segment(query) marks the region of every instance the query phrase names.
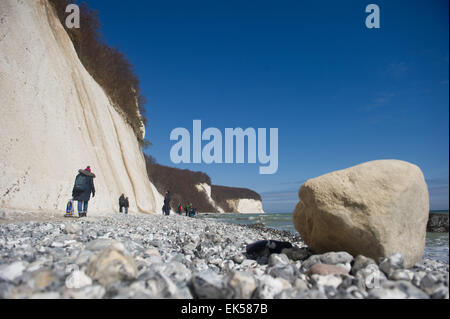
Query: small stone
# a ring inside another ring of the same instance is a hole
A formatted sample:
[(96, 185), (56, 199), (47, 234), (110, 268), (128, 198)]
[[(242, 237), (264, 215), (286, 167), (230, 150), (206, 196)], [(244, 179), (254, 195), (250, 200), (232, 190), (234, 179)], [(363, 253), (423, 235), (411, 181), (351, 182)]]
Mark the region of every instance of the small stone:
[(353, 256), (346, 252), (330, 252), (320, 255), (321, 262), (323, 263), (332, 265), (350, 263), (353, 261)]
[(18, 261), (11, 264), (1, 265), (0, 268), (0, 279), (2, 279), (6, 281), (13, 281), (17, 278), (21, 276), (26, 268), (26, 266), (24, 262)]
[(396, 269), (403, 269), (404, 267), (404, 260), (402, 255), (400, 254), (395, 254), (388, 258), (382, 258), (380, 259), (379, 268), (381, 270), (389, 277)]
[(64, 293), (64, 298), (67, 299), (102, 299), (104, 296), (106, 292), (105, 288), (99, 285), (95, 285), (91, 286), (86, 286), (80, 289), (66, 289)]
[(420, 287), (420, 284), (421, 280), (428, 274), (424, 271), (417, 271), (415, 272), (413, 277), (412, 282), (415, 286)]
[(271, 254), (268, 260), (268, 263), (269, 267), (273, 267), (275, 266), (279, 267), (280, 266), (284, 266), (289, 265), (289, 258), (284, 254)]
[(376, 265), (376, 261), (371, 258), (366, 257), (362, 255), (359, 255), (355, 258), (353, 266), (351, 270), (351, 274), (354, 275), (361, 269), (365, 268), (369, 265), (374, 264), (372, 265)]
[(65, 283), (67, 288), (74, 289), (79, 289), (88, 286), (92, 285), (92, 279), (84, 273), (84, 271), (75, 270), (66, 278)]
[(341, 278), (337, 275), (329, 275), (323, 276), (315, 274), (311, 276), (312, 282), (319, 288), (328, 286), (336, 289), (342, 282), (342, 278)]
[(405, 269), (396, 269), (389, 277), (389, 279), (398, 281), (399, 280), (410, 281), (414, 278), (414, 274), (412, 271)]
[(221, 277), (213, 271), (207, 270), (199, 273), (195, 273), (192, 278), (192, 283), (194, 290), (195, 296), (199, 298), (212, 299), (220, 299), (224, 297), (224, 283)]
[(13, 284), (5, 282), (0, 282), (0, 298), (3, 299), (11, 299), (13, 294), (15, 290), (15, 286)]
[(297, 278), (296, 279), (294, 283), (294, 287), (300, 290), (306, 290), (310, 288), (308, 283), (305, 279)]
[(434, 290), (432, 295), (431, 296), (432, 299), (449, 299), (449, 291), (448, 286), (446, 286), (443, 284), (439, 284)]
[(307, 248), (305, 247), (301, 248), (295, 247), (291, 247), (293, 248), (286, 248), (282, 250), (282, 253), (286, 255), (287, 255), (288, 258), (295, 261), (301, 260), (305, 260), (306, 259), (311, 255), (311, 251)]
[(238, 264), (241, 264), (245, 259), (245, 258), (242, 254), (238, 254), (233, 256), (233, 261)]
[(69, 234), (76, 234), (82, 231), (82, 226), (76, 223), (66, 223), (64, 229), (64, 233)]
[(122, 280), (130, 280), (136, 278), (137, 274), (137, 269), (133, 259), (127, 255), (125, 251), (118, 249), (117, 245), (111, 245), (111, 246), (95, 255), (89, 265), (87, 274), (93, 279), (101, 283), (102, 285), (106, 285), (115, 281)]
[(162, 264), (161, 269), (162, 273), (169, 277), (171, 280), (177, 284), (186, 284), (191, 280), (192, 276), (192, 275), (191, 271), (182, 264), (178, 262), (174, 261), (173, 262)]
[(188, 299), (192, 298), (190, 293), (184, 285), (182, 288), (178, 288), (176, 284), (166, 275), (159, 271), (155, 271), (145, 282), (145, 287), (152, 299), (153, 298), (162, 299), (160, 298), (169, 299)]
[(256, 280), (251, 274), (243, 272), (233, 271), (235, 272), (230, 273), (225, 280), (227, 293), (226, 297), (230, 299), (251, 299), (252, 295), (256, 288)]
[(51, 245), (51, 247), (56, 248), (63, 248), (64, 246), (64, 244), (60, 242), (53, 242)]
[(254, 268), (258, 266), (258, 263), (254, 260), (249, 259), (245, 259), (241, 264), (240, 266), (242, 269), (249, 268)]
[(429, 296), (421, 290), (414, 286), (408, 281), (384, 281), (379, 288), (372, 289), (369, 293), (369, 298), (378, 299), (429, 299)]
[(291, 284), (287, 281), (281, 278), (274, 278), (268, 275), (264, 275), (259, 278), (259, 282), (253, 296), (254, 298), (265, 299), (273, 299), (275, 295), (279, 294), (283, 290), (291, 288)]
[(430, 295), (434, 294), (436, 290), (440, 287), (438, 279), (433, 275), (431, 274), (426, 274), (428, 275), (424, 276), (420, 282), (420, 288), (428, 294)]
[(380, 270), (376, 264), (370, 264), (357, 272), (355, 276), (355, 280), (357, 281), (358, 287), (362, 290), (377, 288), (380, 288), (381, 282), (387, 279), (384, 273)]
[(267, 269), (267, 273), (272, 276), (276, 278), (282, 278), (286, 280), (291, 283), (295, 282), (296, 274), (295, 268), (291, 265), (286, 265), (288, 266), (280, 266), (272, 267)]
[(353, 256), (345, 252), (329, 252), (331, 253), (327, 253), (319, 255), (313, 255), (307, 259), (307, 260), (302, 263), (302, 267), (307, 271), (311, 267), (316, 264), (321, 263), (332, 265), (343, 264), (351, 263), (353, 259)]
[(31, 274), (30, 273), (30, 277), (27, 281), (27, 285), (34, 290), (43, 290), (50, 286), (52, 283), (57, 281), (57, 277), (55, 275), (51, 270), (47, 269), (42, 269), (36, 271)]
[(308, 272), (309, 277), (310, 276), (315, 275), (321, 275), (323, 276), (336, 274), (339, 275), (347, 275), (349, 272), (345, 269), (343, 267), (339, 266), (324, 264), (316, 264), (310, 268)]

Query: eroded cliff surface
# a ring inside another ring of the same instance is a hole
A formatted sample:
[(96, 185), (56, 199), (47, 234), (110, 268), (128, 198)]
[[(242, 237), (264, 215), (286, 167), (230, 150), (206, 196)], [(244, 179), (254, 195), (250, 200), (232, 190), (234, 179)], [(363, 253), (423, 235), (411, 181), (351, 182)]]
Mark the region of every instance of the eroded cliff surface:
[(0, 207), (5, 208), (36, 211), (63, 210), (67, 201), (70, 197), (77, 170), (90, 165), (95, 175), (96, 196), (89, 204), (91, 213), (117, 210), (118, 198), (122, 192), (129, 196), (130, 211), (141, 212), (159, 212), (162, 206), (162, 197), (148, 179), (144, 160), (138, 141), (132, 129), (114, 107), (102, 89), (89, 74), (79, 60), (71, 41), (47, 0), (1, 0), (0, 6)]

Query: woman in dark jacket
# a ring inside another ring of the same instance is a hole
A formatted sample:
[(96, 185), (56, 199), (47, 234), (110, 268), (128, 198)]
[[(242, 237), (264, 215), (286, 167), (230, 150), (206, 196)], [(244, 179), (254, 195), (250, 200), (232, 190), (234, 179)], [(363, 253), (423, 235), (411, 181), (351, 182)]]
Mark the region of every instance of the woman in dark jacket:
[(119, 212), (122, 213), (123, 209), (125, 206), (125, 196), (126, 195), (122, 194), (119, 199)]
[(72, 192), (72, 196), (74, 201), (78, 201), (78, 207), (79, 217), (87, 217), (88, 201), (90, 200), (90, 196), (95, 197), (95, 189), (93, 180), (96, 176), (91, 172), (90, 165), (84, 170), (80, 169), (78, 174), (75, 180), (74, 187)]
[(125, 209), (125, 215), (129, 214), (128, 213), (129, 204), (129, 200), (128, 197), (126, 197), (124, 202), (125, 206), (124, 205)]

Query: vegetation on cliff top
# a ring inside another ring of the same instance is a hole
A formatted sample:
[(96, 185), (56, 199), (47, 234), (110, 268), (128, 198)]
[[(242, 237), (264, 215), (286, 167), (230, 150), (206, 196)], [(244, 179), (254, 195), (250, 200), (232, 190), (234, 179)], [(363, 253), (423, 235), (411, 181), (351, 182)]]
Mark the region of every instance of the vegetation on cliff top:
[(141, 125), (147, 123), (144, 106), (146, 102), (144, 97), (140, 91), (139, 80), (135, 72), (134, 68), (123, 53), (117, 48), (111, 47), (104, 42), (101, 32), (101, 24), (97, 12), (89, 8), (87, 4), (83, 2), (80, 6), (80, 28), (67, 28), (65, 24), (65, 20), (68, 14), (65, 12), (67, 5), (73, 2), (68, 0), (49, 0), (67, 33), (72, 41), (79, 58), (82, 63), (87, 70), (96, 81), (105, 91), (115, 106), (122, 110), (126, 120), (132, 127), (141, 146), (147, 144), (141, 132)]

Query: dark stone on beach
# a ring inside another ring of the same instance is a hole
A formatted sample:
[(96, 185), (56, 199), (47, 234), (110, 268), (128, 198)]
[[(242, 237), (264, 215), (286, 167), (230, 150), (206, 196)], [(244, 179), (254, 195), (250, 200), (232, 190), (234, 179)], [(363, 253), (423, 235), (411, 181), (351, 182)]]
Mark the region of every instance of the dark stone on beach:
[(274, 240), (263, 240), (252, 243), (246, 246), (246, 251), (248, 255), (253, 256), (268, 256), (274, 253), (279, 254), (281, 253), (283, 249), (287, 249), (293, 247), (291, 243), (287, 242), (283, 242)]
[(288, 258), (294, 261), (300, 260), (302, 261), (308, 259), (313, 253), (308, 247), (304, 247), (300, 248), (296, 247), (292, 247), (292, 248), (283, 249), (282, 252), (283, 254), (287, 255)]
[(427, 232), (449, 232), (449, 215), (443, 214), (430, 214), (427, 226)]

